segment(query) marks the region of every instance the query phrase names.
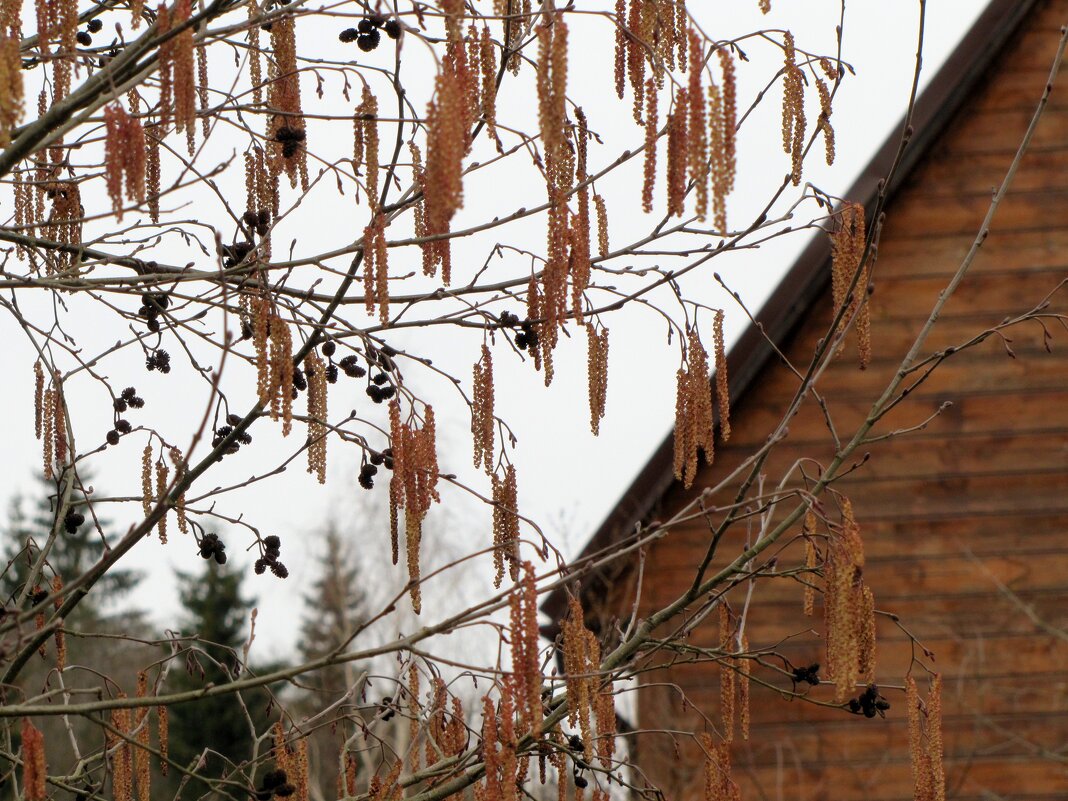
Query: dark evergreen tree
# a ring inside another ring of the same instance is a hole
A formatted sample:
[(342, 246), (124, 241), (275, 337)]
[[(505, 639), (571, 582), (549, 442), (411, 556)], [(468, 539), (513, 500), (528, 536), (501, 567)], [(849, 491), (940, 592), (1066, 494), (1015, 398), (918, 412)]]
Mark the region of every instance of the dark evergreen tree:
[[(229, 682), (238, 675), (242, 646), (247, 637), (247, 623), (253, 602), (242, 594), (242, 574), (209, 560), (201, 574), (179, 574), (181, 603), (186, 617), (181, 627), (185, 635), (198, 638), (189, 644), (183, 669), (175, 664), (167, 681), (167, 691), (176, 692)], [(268, 726), (267, 716), (270, 699), (268, 691), (262, 688), (243, 693), (240, 699), (233, 694), (207, 698), (174, 706), (170, 710), (170, 755), (180, 764), (188, 764), (208, 748), (209, 773), (222, 773), (250, 758), (253, 735), (241, 703), (242, 699), (257, 730), (261, 732)]]
[[(0, 533), (5, 569), (0, 579), (4, 603), (17, 597), (41, 548), (45, 546), (56, 522), (57, 485), (38, 476), (39, 491), (32, 497), (17, 495), (11, 502), (7, 521)], [(66, 583), (80, 576), (96, 562), (105, 549), (109, 523), (106, 519), (93, 520), (82, 503), (73, 505), (73, 512), (81, 517), (68, 521), (59, 521), (59, 533), (48, 555), (47, 568), (37, 582), (46, 586), (56, 574)], [(98, 590), (80, 603), (68, 623), (72, 627), (102, 626), (113, 629), (118, 622), (125, 633), (136, 634), (131, 625), (140, 622), (140, 614), (128, 612), (116, 613), (112, 605), (131, 590), (140, 579), (139, 572), (115, 566), (97, 582)], [(84, 497), (76, 489), (72, 497), (79, 499)], [(103, 607), (100, 602), (102, 598), (108, 601)]]

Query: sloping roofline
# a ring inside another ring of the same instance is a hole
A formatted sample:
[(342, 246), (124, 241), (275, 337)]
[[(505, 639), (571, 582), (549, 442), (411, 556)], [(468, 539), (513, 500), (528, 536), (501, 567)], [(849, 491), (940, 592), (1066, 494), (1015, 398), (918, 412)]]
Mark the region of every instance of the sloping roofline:
[[(913, 115), (913, 135), (886, 193), (890, 200), (966, 101), (1002, 49), (1040, 0), (991, 0), (917, 100)], [(768, 338), (781, 348), (797, 333), (811, 305), (824, 294), (830, 279), (828, 237), (814, 236), (757, 314), (764, 331), (751, 323), (726, 355), (732, 406), (741, 402), (774, 353)], [(673, 431), (668, 434), (588, 542), (578, 560), (599, 552), (630, 532), (650, 515), (674, 482)], [(904, 123), (903, 119), (891, 132), (844, 196), (870, 207), (877, 197), (879, 185), (894, 163)], [(540, 608), (552, 620), (545, 633), (554, 633), (567, 604), (565, 591), (560, 587), (548, 596)], [(583, 587), (587, 585), (589, 573), (578, 577)]]

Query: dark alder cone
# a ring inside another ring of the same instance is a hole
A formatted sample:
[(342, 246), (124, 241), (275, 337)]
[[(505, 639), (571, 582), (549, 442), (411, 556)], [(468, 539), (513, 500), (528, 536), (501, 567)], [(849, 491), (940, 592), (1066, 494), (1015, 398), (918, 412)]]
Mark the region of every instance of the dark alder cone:
[(227, 415), (226, 421), (228, 425), (232, 426), (236, 426), (240, 424), (242, 419), (239, 415), (231, 413)]
[(115, 400), (113, 404), (114, 412), (121, 413), (126, 411), (128, 407), (127, 401), (120, 397)]
[(382, 28), (387, 22), (387, 18), (383, 15), (379, 13), (372, 13), (367, 19), (374, 28)]
[(331, 340), (329, 340), (322, 344), (322, 353), (325, 357), (329, 358), (333, 356), (336, 351), (336, 343)]
[(357, 39), (357, 45), (362, 52), (369, 52), (375, 50), (378, 46), (381, 39), (381, 35), (378, 30), (373, 29), (369, 32), (360, 34)]
[(79, 31), (76, 35), (76, 39), (78, 43), (82, 45), (87, 47), (91, 45), (93, 41), (91, 35), (87, 32), (83, 31)]
[(149, 331), (155, 333), (159, 332), (161, 327), (159, 321), (155, 318), (150, 318), (147, 323), (147, 327)]
[(384, 462), (385, 458), (383, 454), (378, 452), (371, 452), (369, 458), (371, 465), (380, 465)]
[(377, 373), (371, 379), (373, 383), (380, 386), (388, 382), (388, 376), (384, 373)]
[(106, 433), (106, 440), (108, 444), (113, 446), (118, 444), (120, 440), (120, 436), (117, 430), (112, 429)]
[[(275, 576), (281, 579), (287, 578), (289, 574), (288, 570), (284, 564), (280, 562), (275, 561), (270, 563), (270, 570)], [(278, 795), (283, 795), (280, 791)]]
[(337, 383), (338, 377), (338, 369), (336, 365), (331, 364), (326, 367), (326, 375), (328, 383), (333, 384)]
[(338, 36), (339, 40), (344, 43), (350, 43), (356, 40), (359, 32), (354, 28), (347, 28), (340, 32)]
[(399, 21), (395, 19), (392, 19), (384, 24), (384, 30), (389, 38), (395, 40), (399, 39), (402, 31)]
[(92, 19), (87, 23), (87, 28), (90, 33), (97, 33), (102, 30), (103, 24), (100, 19)]
[(121, 434), (128, 434), (132, 429), (132, 425), (128, 420), (120, 418), (115, 422), (115, 429)]
[(132, 400), (136, 395), (136, 389), (133, 387), (128, 387), (123, 390), (120, 397), (128, 402)]
[(577, 788), (582, 789), (586, 788), (588, 785), (588, 780), (579, 774), (575, 774), (574, 779), (574, 783)]
[(358, 33), (368, 33), (374, 30), (376, 26), (371, 19), (365, 18), (358, 23), (357, 29)]

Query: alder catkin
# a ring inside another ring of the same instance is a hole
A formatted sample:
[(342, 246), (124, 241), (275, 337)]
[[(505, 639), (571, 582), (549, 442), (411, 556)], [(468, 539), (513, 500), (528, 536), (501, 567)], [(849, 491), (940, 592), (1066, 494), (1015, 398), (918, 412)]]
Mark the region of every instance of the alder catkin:
[[(167, 488), (169, 480), (169, 469), (165, 461), (161, 458), (156, 464), (155, 468), (156, 484), (156, 496), (161, 502), (165, 501)], [(161, 544), (167, 544), (166, 519), (166, 506), (164, 506), (164, 510), (160, 517), (158, 524), (158, 534)]]
[(646, 85), (647, 103), (645, 117), (645, 144), (642, 197), (642, 207), (644, 212), (651, 213), (653, 206), (653, 196), (655, 184), (658, 130), (657, 97), (657, 92), (651, 78)]
[(586, 323), (587, 344), (588, 392), (589, 399), (591, 431), (595, 436), (599, 435), (600, 422), (605, 414), (608, 368), (608, 329), (603, 327), (598, 332), (592, 323)]
[(730, 412), (730, 403), (724, 333), (724, 314), (723, 310), (716, 310), (714, 318), (715, 385), (719, 416), (719, 422), (721, 439), (725, 442), (729, 440), (731, 435)]
[(152, 455), (152, 449), (150, 444), (145, 446), (142, 456), (142, 473), (141, 478), (142, 500), (143, 513), (146, 518), (150, 515), (153, 501), (152, 474), (152, 467), (151, 463)]
[(687, 129), (689, 113), (689, 94), (687, 89), (682, 89), (677, 93), (673, 112), (669, 115), (667, 125), (668, 130), (667, 169), (666, 180), (668, 200), (668, 215), (673, 216), (682, 216), (687, 185), (686, 174), (689, 158), (689, 134)]
[(594, 194), (593, 199), (596, 211), (598, 234), (598, 248), (599, 254), (602, 258), (607, 257), (609, 250), (608, 227), (607, 211), (604, 199), (600, 194)]
[(494, 391), (492, 354), (487, 344), (483, 343), (480, 360), (473, 367), (473, 388), (471, 430), (474, 446), (474, 465), (476, 469), (483, 466), (492, 476), (495, 440)]
[(723, 738), (728, 743), (733, 741), (735, 724), (736, 700), (736, 690), (735, 659), (728, 655), (734, 652), (734, 641), (731, 628), (730, 611), (726, 603), (721, 602), (719, 608), (719, 630), (720, 648), (723, 653), (719, 660), (720, 682), (720, 708), (723, 726)]
[(21, 748), (23, 793), (26, 801), (45, 801), (46, 795), (47, 764), (45, 754), (43, 733), (32, 724), (28, 718), (24, 718), (21, 727)]
[(492, 477), (494, 553), (495, 576), (494, 586), (499, 587), (503, 578), (506, 561), (512, 581), (518, 580), (519, 560), (519, 521), (517, 511), (517, 483), (515, 466), (507, 465), (503, 479), (494, 473)]
[(327, 366), (315, 352), (311, 351), (305, 357), (304, 366), (308, 384), (307, 398), (308, 410), (308, 463), (307, 472), (315, 474), (319, 484), (324, 484), (326, 479), (327, 447), (328, 391)]

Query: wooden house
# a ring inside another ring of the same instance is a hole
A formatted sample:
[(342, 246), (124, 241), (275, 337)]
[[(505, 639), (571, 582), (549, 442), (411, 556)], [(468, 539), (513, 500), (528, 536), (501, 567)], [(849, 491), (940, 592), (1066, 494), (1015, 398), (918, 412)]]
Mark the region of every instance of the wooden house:
[[(881, 611), (892, 612), (935, 659), (926, 663), (942, 674), (946, 796), (977, 801), (1068, 798), (1068, 328), (1049, 317), (1014, 326), (948, 358), (873, 433), (915, 426), (949, 403), (924, 429), (870, 444), (868, 461), (833, 486), (851, 500), (867, 551), (864, 576)], [(1043, 93), (1068, 15), (1068, 0), (993, 0), (919, 99), (912, 140), (891, 186), (870, 299), (874, 360), (863, 372), (847, 347), (818, 385), (838, 432), (852, 432), (892, 375), (977, 234)], [(758, 682), (790, 690), (791, 682), (773, 669), (754, 668), (750, 739), (733, 738), (734, 777), (744, 799), (860, 799), (876, 801), (913, 798), (902, 681), (917, 651), (903, 629), (886, 616), (879, 618), (877, 680), (891, 706), (884, 719), (793, 700)], [(1068, 86), (1057, 83), (1031, 145), (967, 277), (946, 307), (926, 351), (943, 349), (1048, 301), (1047, 315), (1068, 311)], [(762, 443), (799, 384), (755, 326), (746, 332), (728, 356), (733, 432), (688, 491), (673, 479), (671, 436), (658, 449), (586, 547), (586, 555), (600, 554), (634, 533), (636, 524), (665, 519), (732, 471)], [(680, 662), (645, 674), (629, 743), (644, 777), (674, 801), (700, 796), (704, 780), (696, 743), (687, 732), (721, 730), (719, 668)], [(828, 243), (821, 237), (804, 252), (757, 317), (780, 350), (802, 366), (828, 328), (832, 312)], [(746, 621), (750, 647), (773, 649), (795, 667), (825, 661), (820, 600), (813, 617), (803, 617), (800, 582), (757, 581)], [(642, 564), (639, 618), (680, 596), (709, 543), (709, 528), (700, 519), (677, 527), (646, 550)], [(588, 617), (606, 634), (630, 617), (639, 575), (634, 558), (579, 572)], [(775, 478), (802, 456), (827, 462), (835, 452), (824, 414), (809, 398), (765, 468)], [(899, 144), (894, 134), (846, 197), (870, 205)], [(719, 620), (713, 613), (691, 634), (689, 643), (716, 647)], [(802, 564), (801, 540), (776, 554), (779, 570)], [(542, 607), (553, 620), (562, 614), (566, 598), (558, 591)], [(719, 550), (736, 556), (745, 532), (730, 533)], [(729, 596), (737, 614), (748, 588), (743, 584)], [(832, 702), (830, 687), (811, 687), (811, 697)]]

